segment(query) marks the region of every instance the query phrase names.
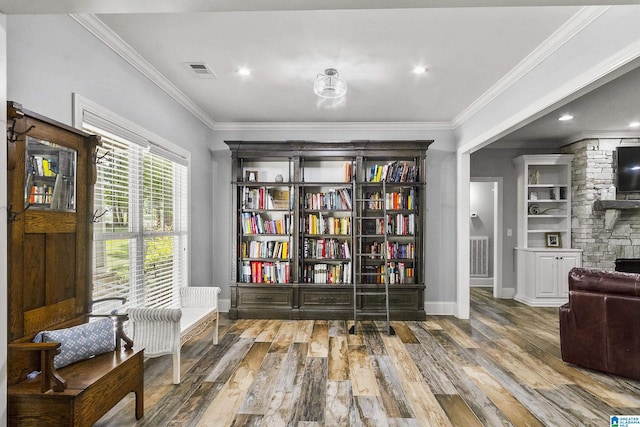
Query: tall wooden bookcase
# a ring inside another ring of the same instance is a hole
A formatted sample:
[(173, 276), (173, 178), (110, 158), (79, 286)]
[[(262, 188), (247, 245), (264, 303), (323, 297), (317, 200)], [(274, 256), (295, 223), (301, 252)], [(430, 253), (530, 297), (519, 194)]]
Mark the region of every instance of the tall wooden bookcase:
[(335, 319), (350, 319), (356, 312), (374, 316), (385, 312), (385, 297), (353, 291), (381, 289), (388, 282), (390, 313), (393, 319), (418, 320), (425, 318), (424, 307), (425, 272), (424, 267), (424, 223), (426, 207), (426, 152), (432, 141), (359, 141), (337, 142), (283, 141), (226, 141), (232, 155), (233, 227), (234, 231), (230, 318)]
[(8, 334), (9, 342), (29, 340), (39, 331), (56, 326), (84, 323), (91, 299), (91, 257), (93, 186), (95, 179), (95, 152), (98, 141), (96, 137), (24, 109), (18, 103), (8, 102), (8, 205), (9, 209), (8, 242)]

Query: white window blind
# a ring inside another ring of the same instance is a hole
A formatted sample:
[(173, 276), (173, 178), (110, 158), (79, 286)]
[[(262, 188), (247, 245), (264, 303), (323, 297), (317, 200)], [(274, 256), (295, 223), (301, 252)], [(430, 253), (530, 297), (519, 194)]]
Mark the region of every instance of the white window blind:
[[(174, 306), (178, 304), (179, 287), (187, 285), (188, 164), (186, 159), (118, 125), (87, 111), (83, 115), (83, 128), (88, 132), (101, 135), (103, 145), (98, 149), (97, 178), (94, 195), (95, 217), (93, 247), (93, 300), (109, 297), (125, 297), (129, 306), (160, 307)], [(93, 309), (101, 311), (117, 308), (119, 304), (110, 303)]]

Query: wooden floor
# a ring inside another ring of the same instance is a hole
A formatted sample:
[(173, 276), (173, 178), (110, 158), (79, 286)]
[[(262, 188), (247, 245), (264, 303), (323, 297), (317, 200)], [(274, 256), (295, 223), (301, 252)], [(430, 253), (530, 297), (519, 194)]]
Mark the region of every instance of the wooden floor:
[(183, 347), (182, 358), (183, 382), (176, 386), (171, 384), (171, 357), (167, 356), (147, 360), (145, 371), (145, 417), (136, 423), (131, 395), (99, 421), (98, 426), (146, 425), (151, 426), (462, 426), (609, 426), (609, 415), (640, 414), (640, 382), (611, 376), (565, 364), (560, 357), (557, 309), (532, 308), (511, 300), (493, 300), (490, 290), (474, 288), (472, 292), (471, 320), (467, 321), (447, 316), (431, 316), (424, 322), (392, 322), (398, 335), (386, 336), (383, 322), (363, 322), (357, 335), (348, 335), (349, 322), (253, 320), (222, 321), (220, 345), (210, 346), (210, 335), (198, 337)]

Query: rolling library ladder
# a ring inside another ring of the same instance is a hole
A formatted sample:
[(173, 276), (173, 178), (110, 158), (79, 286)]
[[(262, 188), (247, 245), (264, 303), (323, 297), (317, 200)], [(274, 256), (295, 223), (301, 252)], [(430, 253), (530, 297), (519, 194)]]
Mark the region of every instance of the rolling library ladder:
[[(356, 241), (355, 254), (357, 261), (354, 265), (353, 296), (353, 315), (354, 323), (349, 330), (349, 334), (356, 334), (357, 330), (358, 314), (362, 317), (378, 316), (382, 314), (378, 311), (358, 311), (357, 302), (359, 296), (384, 296), (384, 312), (387, 335), (395, 335), (395, 331), (390, 323), (389, 292), (390, 274), (391, 270), (388, 251), (388, 224), (387, 205), (384, 195), (387, 195), (386, 182), (382, 181), (381, 200), (373, 200), (373, 196), (360, 194), (353, 206), (353, 216), (356, 226), (357, 237)], [(364, 258), (380, 260), (380, 269), (373, 272), (361, 268), (364, 264)], [(383, 289), (378, 286), (371, 288), (361, 286), (366, 283), (384, 284)], [(367, 213), (366, 205), (376, 204), (374, 214)], [(375, 240), (375, 244), (365, 244), (364, 240), (370, 238), (375, 239), (381, 237), (381, 240)], [(352, 194), (356, 194), (355, 187)]]

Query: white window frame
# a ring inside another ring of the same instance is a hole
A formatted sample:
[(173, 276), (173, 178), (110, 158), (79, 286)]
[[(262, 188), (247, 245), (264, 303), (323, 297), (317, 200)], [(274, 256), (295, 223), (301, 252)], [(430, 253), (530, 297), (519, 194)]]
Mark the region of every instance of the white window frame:
[[(151, 147), (155, 146), (164, 151), (179, 158), (186, 163), (187, 171), (187, 186), (188, 190), (187, 201), (188, 210), (187, 217), (187, 242), (188, 246), (186, 260), (186, 270), (185, 274), (187, 287), (191, 281), (191, 252), (190, 248), (191, 236), (191, 214), (190, 210), (191, 202), (191, 153), (183, 148), (147, 130), (125, 118), (76, 93), (73, 93), (73, 126), (82, 130), (85, 113), (89, 113), (114, 124), (118, 127), (124, 130), (148, 141)], [(174, 300), (177, 300), (179, 290), (174, 287), (176, 294)], [(135, 218), (134, 221), (142, 221), (142, 218)], [(137, 237), (141, 239), (142, 235)]]

